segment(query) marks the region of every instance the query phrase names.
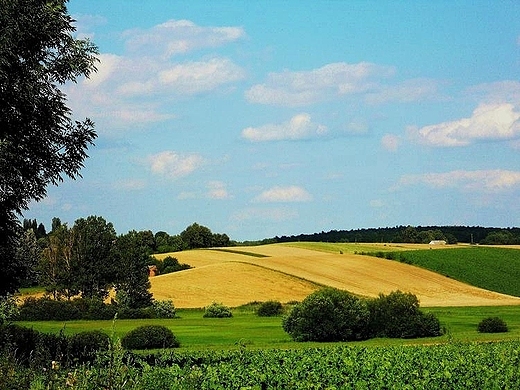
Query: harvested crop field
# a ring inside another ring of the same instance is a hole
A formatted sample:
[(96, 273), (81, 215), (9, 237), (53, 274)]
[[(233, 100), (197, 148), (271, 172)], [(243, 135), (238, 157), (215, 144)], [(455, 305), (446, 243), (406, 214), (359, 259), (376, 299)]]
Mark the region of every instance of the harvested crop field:
[(299, 301), (312, 292), (322, 286), (329, 286), (339, 288), (364, 296), (374, 297), (379, 294), (399, 290), (416, 294), (420, 301), (421, 306), (471, 306), (520, 305), (520, 298), (497, 293), (468, 285), (424, 269), (394, 261), (353, 254), (329, 253), (285, 245), (276, 244), (254, 247), (235, 247), (222, 250), (195, 250), (172, 253), (181, 263), (187, 263), (195, 268), (151, 278), (152, 290), (155, 299), (172, 299), (177, 307), (203, 307), (215, 301), (231, 306), (236, 306), (253, 301), (277, 300), (282, 302)]

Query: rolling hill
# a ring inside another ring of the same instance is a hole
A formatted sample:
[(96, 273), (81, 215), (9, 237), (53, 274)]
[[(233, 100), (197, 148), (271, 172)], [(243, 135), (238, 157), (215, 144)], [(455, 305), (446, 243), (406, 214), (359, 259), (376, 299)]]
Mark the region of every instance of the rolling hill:
[[(231, 306), (237, 306), (253, 301), (278, 300), (282, 302), (301, 300), (313, 291), (323, 286), (330, 286), (343, 289), (359, 295), (374, 297), (379, 294), (399, 290), (416, 294), (422, 306), (469, 306), (520, 305), (520, 298), (506, 295), (475, 287), (422, 268), (393, 261), (346, 252), (342, 253), (304, 248), (286, 244), (274, 244), (270, 245), (184, 251), (172, 253), (180, 262), (189, 264), (195, 268), (151, 278), (151, 291), (156, 299), (172, 299), (176, 307), (203, 307), (215, 301)], [(164, 257), (169, 254), (157, 255), (157, 257)]]

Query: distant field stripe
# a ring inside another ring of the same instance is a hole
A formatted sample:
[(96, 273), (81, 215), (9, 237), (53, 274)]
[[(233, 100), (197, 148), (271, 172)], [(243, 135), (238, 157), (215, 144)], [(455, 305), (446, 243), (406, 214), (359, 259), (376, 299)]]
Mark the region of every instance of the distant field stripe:
[[(273, 268), (253, 263), (245, 262), (235, 262), (238, 263), (244, 264), (260, 268), (274, 272), (283, 275), (287, 276), (294, 279), (309, 283), (316, 286), (318, 288), (320, 288), (329, 287), (325, 284), (324, 284), (302, 277), (298, 276), (292, 273), (286, 272)], [(269, 256), (265, 256), (263, 257), (267, 257)]]
[(239, 254), (253, 257), (262, 258), (271, 257), (269, 256), (258, 253), (251, 252), (238, 250), (229, 249), (219, 248), (212, 248), (208, 250), (210, 250), (224, 252), (236, 254)]

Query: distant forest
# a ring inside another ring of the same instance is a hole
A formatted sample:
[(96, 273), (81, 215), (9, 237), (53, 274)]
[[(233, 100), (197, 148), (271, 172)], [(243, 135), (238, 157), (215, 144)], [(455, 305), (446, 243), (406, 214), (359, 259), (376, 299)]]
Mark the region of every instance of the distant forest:
[(316, 242), (366, 242), (373, 243), (377, 242), (386, 243), (398, 242), (405, 243), (428, 243), (433, 240), (445, 240), (448, 244), (463, 243), (485, 244), (494, 245), (504, 244), (509, 245), (516, 244), (520, 244), (520, 228), (516, 227), (512, 228), (500, 228), (473, 226), (395, 226), (397, 227), (374, 228), (370, 228), (346, 230), (334, 230), (318, 233), (276, 237), (266, 239), (253, 244), (277, 243), (301, 241)]

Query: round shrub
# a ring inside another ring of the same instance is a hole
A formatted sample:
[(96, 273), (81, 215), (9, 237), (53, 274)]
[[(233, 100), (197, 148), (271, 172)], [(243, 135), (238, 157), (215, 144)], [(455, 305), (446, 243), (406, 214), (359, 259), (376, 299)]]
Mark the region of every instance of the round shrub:
[(282, 304), (278, 301), (268, 301), (261, 304), (260, 305), (257, 310), (257, 315), (265, 317), (276, 316), (283, 314), (283, 308)]
[(141, 326), (129, 332), (122, 338), (121, 343), (124, 349), (148, 349), (171, 348), (179, 347), (180, 343), (176, 338), (171, 330), (164, 326), (158, 325), (144, 325), (146, 326)]
[(368, 330), (370, 337), (410, 338), (423, 337), (430, 337), (438, 336), (442, 333), (439, 320), (432, 314), (425, 314), (419, 308), (419, 302), (416, 296), (411, 293), (406, 293), (399, 291), (394, 291), (387, 295), (380, 294), (378, 298), (369, 301), (370, 319)]
[(78, 333), (70, 336), (68, 347), (69, 358), (73, 361), (81, 363), (93, 362), (98, 352), (107, 351), (110, 345), (110, 339), (107, 334), (99, 330), (87, 331)]
[(369, 312), (366, 301), (359, 298), (345, 291), (332, 288), (327, 288), (315, 292), (306, 297), (302, 302), (294, 307), (288, 316), (284, 317), (282, 324), (284, 329), (295, 341), (336, 341), (359, 340), (367, 337), (364, 332), (369, 320)]
[(508, 332), (508, 327), (505, 321), (498, 317), (489, 317), (484, 319), (479, 323), (477, 328), (478, 332), (483, 333), (495, 333)]
[(205, 308), (205, 312), (203, 316), (205, 318), (225, 318), (232, 317), (232, 313), (230, 308), (220, 303), (215, 302)]
[(172, 300), (162, 300), (160, 301), (154, 301), (153, 304), (153, 311), (154, 313), (156, 318), (175, 318), (176, 316), (176, 310)]

